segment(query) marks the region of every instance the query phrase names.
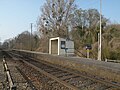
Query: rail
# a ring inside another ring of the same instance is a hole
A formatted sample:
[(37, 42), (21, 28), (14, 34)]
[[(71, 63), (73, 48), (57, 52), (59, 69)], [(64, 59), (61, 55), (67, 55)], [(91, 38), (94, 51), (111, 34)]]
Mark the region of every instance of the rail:
[(48, 73), (34, 65), (26, 61), (23, 61), (24, 63), (32, 67), (40, 72), (50, 78), (51, 78), (56, 81), (67, 87), (72, 90), (79, 90), (79, 89), (63, 81), (52, 75)]
[(3, 63), (4, 71), (6, 75), (6, 79), (9, 85), (9, 89), (12, 90), (16, 90), (16, 85), (15, 85), (11, 76), (10, 69), (9, 71), (8, 66), (5, 60), (5, 58), (3, 58)]

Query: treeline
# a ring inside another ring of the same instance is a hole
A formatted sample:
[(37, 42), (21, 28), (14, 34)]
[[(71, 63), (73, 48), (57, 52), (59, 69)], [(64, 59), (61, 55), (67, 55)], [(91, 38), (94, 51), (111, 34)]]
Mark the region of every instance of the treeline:
[[(78, 9), (76, 5), (75, 4), (75, 0), (46, 0), (46, 2), (41, 9), (41, 15), (37, 21), (37, 25), (39, 32), (39, 36), (35, 34), (32, 35), (32, 44), (33, 50), (36, 50), (44, 52), (48, 52), (48, 42), (49, 38), (54, 37), (58, 37), (56, 36), (62, 37), (67, 39), (71, 39), (74, 41), (76, 50), (82, 53), (81, 56), (86, 54), (86, 52), (85, 45), (88, 44), (92, 46), (92, 50), (90, 52), (90, 57), (93, 58), (97, 59), (98, 47), (98, 38), (100, 27), (100, 14), (98, 10), (94, 9), (83, 10), (82, 8)], [(102, 15), (102, 59), (105, 60), (106, 58), (109, 59), (119, 59), (120, 61), (120, 25), (118, 24), (112, 24), (109, 19), (108, 19)], [(11, 40), (9, 40), (10, 46), (12, 48), (31, 49), (30, 42), (30, 33), (28, 32), (24, 32)], [(3, 45), (5, 46), (6, 41)]]
[(14, 38), (5, 40), (2, 46), (2, 48), (9, 49), (20, 49), (23, 50), (21, 49), (28, 50), (36, 50), (39, 46), (39, 38), (37, 34), (38, 33), (31, 34), (30, 32), (26, 31), (23, 32)]

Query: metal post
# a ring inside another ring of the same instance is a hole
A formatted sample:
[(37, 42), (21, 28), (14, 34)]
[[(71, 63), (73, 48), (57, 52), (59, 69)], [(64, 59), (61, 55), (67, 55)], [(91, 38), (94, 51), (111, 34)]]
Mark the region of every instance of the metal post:
[(89, 58), (89, 52), (90, 52), (88, 48), (87, 50), (87, 58)]
[(102, 47), (101, 42), (102, 44), (101, 37), (101, 33), (102, 35), (101, 30), (101, 21), (102, 9), (102, 0), (100, 0), (100, 35), (99, 40), (100, 38), (99, 49), (98, 53), (99, 51), (98, 56), (98, 60), (102, 61), (101, 60), (101, 49)]

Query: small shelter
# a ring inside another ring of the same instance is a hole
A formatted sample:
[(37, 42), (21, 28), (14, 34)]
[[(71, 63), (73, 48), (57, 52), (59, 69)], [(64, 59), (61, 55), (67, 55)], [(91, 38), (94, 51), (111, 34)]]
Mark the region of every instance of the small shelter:
[(51, 38), (49, 41), (49, 54), (60, 55), (64, 55), (62, 56), (68, 55), (66, 56), (70, 55), (74, 55), (74, 42), (71, 40), (64, 39), (64, 38), (57, 37), (55, 38)]

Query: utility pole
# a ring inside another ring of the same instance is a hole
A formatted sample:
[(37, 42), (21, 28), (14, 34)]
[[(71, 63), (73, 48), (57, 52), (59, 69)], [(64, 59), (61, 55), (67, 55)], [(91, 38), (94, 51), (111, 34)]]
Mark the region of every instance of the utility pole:
[(32, 50), (32, 29), (33, 25), (32, 27), (33, 23), (31, 23), (31, 33), (30, 37), (31, 41), (30, 39), (31, 43), (31, 52)]
[(102, 61), (101, 60), (101, 55), (102, 57), (101, 53), (102, 49), (101, 51), (102, 47), (102, 43), (101, 45), (102, 41), (101, 33), (102, 35), (101, 30), (101, 21), (102, 17), (101, 19), (102, 11), (102, 0), (100, 0), (100, 29), (99, 42), (100, 42), (99, 45), (98, 50), (99, 48), (98, 55), (98, 60)]

